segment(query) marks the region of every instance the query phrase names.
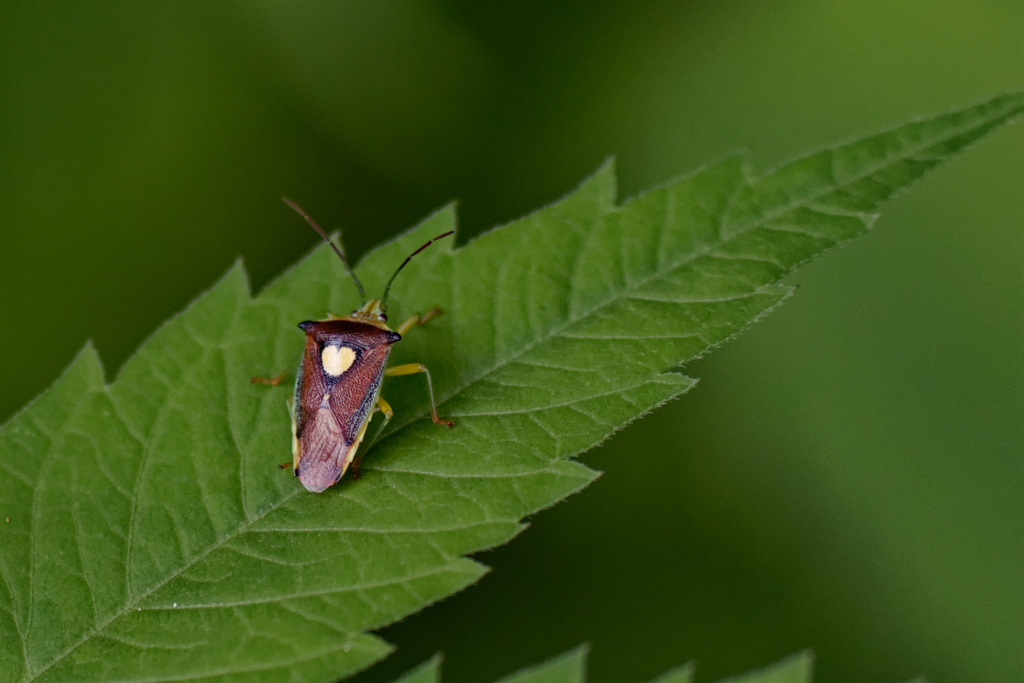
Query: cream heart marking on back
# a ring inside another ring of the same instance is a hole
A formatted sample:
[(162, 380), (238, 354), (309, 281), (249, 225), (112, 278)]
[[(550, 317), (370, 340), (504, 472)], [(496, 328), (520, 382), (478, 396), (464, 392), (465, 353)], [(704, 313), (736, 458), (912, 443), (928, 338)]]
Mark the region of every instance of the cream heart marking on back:
[(351, 367), (356, 358), (356, 354), (354, 350), (348, 347), (342, 346), (330, 345), (325, 347), (321, 353), (321, 362), (324, 372), (331, 377), (338, 377)]

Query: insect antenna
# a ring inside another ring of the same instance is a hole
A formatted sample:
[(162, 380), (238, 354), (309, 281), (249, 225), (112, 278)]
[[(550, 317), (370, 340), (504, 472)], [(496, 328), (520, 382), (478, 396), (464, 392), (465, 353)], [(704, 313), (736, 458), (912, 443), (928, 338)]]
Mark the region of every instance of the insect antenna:
[(284, 202), (306, 220), (323, 238), (327, 242), (342, 261), (347, 271), (352, 278), (358, 290), (363, 304), (367, 303), (364, 290), (360, 282), (354, 273), (342, 251), (337, 247), (325, 232), (307, 213), (291, 200), (287, 198), (282, 198)]
[(409, 262), (412, 258), (438, 240), (453, 234), (456, 231), (449, 231), (433, 238), (410, 254), (396, 270), (389, 280), (384, 290), (381, 300), (382, 307), (385, 305), (389, 291), (391, 285), (397, 275)]

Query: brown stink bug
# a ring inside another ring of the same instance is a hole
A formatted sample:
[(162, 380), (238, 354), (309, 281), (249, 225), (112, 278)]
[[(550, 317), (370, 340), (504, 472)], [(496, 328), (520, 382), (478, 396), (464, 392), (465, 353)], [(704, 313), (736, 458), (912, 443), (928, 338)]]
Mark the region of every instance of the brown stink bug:
[[(293, 473), (310, 492), (321, 492), (338, 482), (350, 466), (353, 471), (353, 478), (358, 478), (358, 467), (363, 454), (356, 455), (376, 408), (384, 414), (384, 421), (377, 431), (378, 436), (394, 414), (391, 407), (380, 395), (383, 377), (422, 373), (426, 376), (433, 422), (452, 428), (455, 423), (438, 417), (430, 374), (426, 366), (419, 362), (386, 368), (391, 348), (412, 325), (421, 325), (441, 311), (435, 308), (424, 316), (412, 315), (393, 330), (387, 325), (386, 302), (391, 283), (402, 269), (414, 256), (437, 240), (452, 235), (453, 230), (437, 236), (410, 254), (391, 276), (380, 299), (366, 301), (364, 290), (342, 253), (315, 221), (293, 202), (285, 197), (285, 202), (315, 228), (341, 259), (356, 285), (364, 304), (350, 315), (298, 323), (306, 335), (306, 344), (296, 378), (292, 417)], [(283, 379), (282, 375), (271, 380), (253, 377), (251, 381), (276, 385)]]

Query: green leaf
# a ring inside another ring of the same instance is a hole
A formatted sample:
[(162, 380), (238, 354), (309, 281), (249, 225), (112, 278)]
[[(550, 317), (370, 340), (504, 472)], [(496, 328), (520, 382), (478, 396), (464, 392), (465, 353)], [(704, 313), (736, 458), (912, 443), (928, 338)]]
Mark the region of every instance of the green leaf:
[(738, 676), (725, 679), (719, 683), (812, 683), (813, 658), (810, 652), (804, 651), (791, 656), (773, 665)]
[[(526, 668), (502, 679), (498, 683), (582, 683), (586, 678), (586, 661), (589, 650), (586, 646), (582, 646), (541, 664)], [(811, 683), (812, 677), (813, 656), (808, 652), (801, 652), (773, 665), (735, 677), (724, 679), (718, 683)], [(671, 670), (654, 679), (649, 683), (692, 683), (694, 674), (694, 666), (690, 663)], [(440, 679), (436, 666), (433, 674), (438, 677), (430, 683), (437, 683)]]
[[(586, 660), (590, 649), (586, 646), (581, 646), (533, 667), (525, 668), (500, 680), (499, 683), (583, 683), (586, 679)], [(739, 676), (724, 679), (718, 683), (811, 683), (812, 678), (813, 656), (807, 651), (795, 654), (780, 662)], [(395, 683), (440, 683), (440, 658), (435, 657), (400, 679)], [(668, 671), (649, 683), (692, 683), (694, 671), (693, 664), (687, 664)]]
[(585, 679), (585, 667), (589, 648), (585, 645), (576, 648), (536, 666), (523, 669), (501, 679), (499, 683), (583, 683)]
[(440, 655), (436, 655), (398, 679), (395, 683), (440, 683), (440, 668), (442, 659)]
[[(1016, 94), (805, 157), (754, 179), (739, 158), (729, 158), (617, 207), (613, 166), (608, 163), (566, 199), (457, 248), (443, 242), (414, 259), (392, 288), (392, 320), (440, 305), (446, 314), (396, 345), (393, 362), (428, 362), (444, 413), (460, 423), (450, 432), (429, 422), (422, 377), (394, 378), (383, 389), (397, 414), (387, 434), (366, 460), (363, 479), (312, 495), (274, 466), (290, 456), (286, 387), (252, 386), (247, 378), (295, 366), (303, 344), (296, 322), (355, 307), (355, 290), (329, 249), (319, 249), (253, 298), (241, 265), (153, 334), (107, 386), (96, 352), (87, 346), (53, 387), (0, 429), (0, 625), (0, 681), (215, 680), (335, 680), (386, 656), (390, 646), (368, 633), (474, 583), (486, 568), (464, 556), (506, 542), (523, 528), (520, 520), (586, 486), (598, 474), (569, 459), (695, 384), (673, 369), (728, 339), (790, 295), (778, 278), (814, 255), (865, 232), (878, 203), (1024, 108), (1024, 96)], [(357, 269), (370, 293), (379, 291), (399, 261), (428, 238), (455, 226), (450, 206), (366, 257)]]
[(651, 683), (693, 683), (694, 667), (692, 664), (686, 664), (669, 671), (654, 679)]

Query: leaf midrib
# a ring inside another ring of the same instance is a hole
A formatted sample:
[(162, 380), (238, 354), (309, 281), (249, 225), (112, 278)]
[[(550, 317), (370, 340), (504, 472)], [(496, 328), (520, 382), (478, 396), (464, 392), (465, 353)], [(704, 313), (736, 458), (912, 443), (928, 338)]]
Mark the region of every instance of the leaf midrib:
[[(551, 329), (547, 336), (530, 341), (519, 350), (468, 380), (460, 387), (442, 398), (437, 405), (442, 405), (468, 388), (552, 338), (560, 335), (566, 329), (617, 301), (631, 289), (637, 289), (671, 271), (700, 258), (793, 209), (812, 205), (820, 198), (872, 175), (897, 161), (908, 159), (929, 148), (1008, 114), (1003, 112), (997, 116), (990, 116), (982, 121), (955, 128), (896, 157), (890, 157), (849, 178), (841, 184), (835, 181), (835, 152), (847, 145), (832, 146), (801, 156), (766, 172), (752, 180), (746, 177), (745, 160), (741, 177), (718, 217), (718, 241), (699, 248), (649, 276), (629, 283), (613, 296), (593, 305), (583, 313), (575, 317), (570, 314), (565, 322)], [(834, 183), (797, 201), (780, 205), (771, 211), (761, 213), (745, 227), (726, 238), (722, 237), (724, 221), (741, 189), (753, 187), (756, 182), (772, 175), (792, 164), (824, 152), (830, 153), (830, 175)], [(403, 429), (416, 422), (426, 419), (427, 411), (422, 410), (406, 421), (399, 423), (379, 440), (377, 444), (382, 444)], [(666, 185), (654, 188), (643, 194), (663, 190), (671, 190), (673, 186), (712, 168), (709, 164)], [(877, 217), (877, 213), (835, 210), (815, 209), (819, 213), (864, 218)], [(604, 212), (601, 217), (623, 210), (639, 197)], [(897, 127), (863, 139), (868, 139), (896, 132), (901, 128)], [(572, 270), (576, 272), (581, 250), (574, 258)], [(813, 232), (789, 229), (813, 237)], [(783, 270), (790, 270), (780, 263), (771, 262)], [(591, 231), (587, 236), (588, 242), (595, 232)]]
[(49, 665), (38, 670), (33, 676), (21, 679), (27, 682), (36, 680), (47, 671), (62, 661), (77, 648), (94, 636), (100, 633), (116, 620), (129, 613), (131, 609), (204, 559), (211, 553), (221, 548), (229, 541), (247, 532), (252, 526), (299, 494), (300, 490), (296, 490), (282, 497), (279, 503), (269, 508), (261, 515), (255, 517), (232, 534), (226, 536), (177, 570), (171, 574), (164, 580), (156, 584), (148, 591), (140, 596), (133, 602), (127, 603), (125, 608), (121, 612), (116, 612), (107, 620), (60, 653)]
[[(629, 283), (617, 293), (594, 305), (576, 317), (570, 315), (564, 323), (552, 329), (546, 337), (531, 341), (520, 350), (468, 381), (460, 388), (443, 399), (442, 403), (457, 395), (477, 382), (553, 337), (558, 336), (566, 329), (617, 301), (633, 289), (638, 289), (669, 272), (700, 258), (774, 219), (796, 208), (809, 206), (822, 197), (874, 174), (897, 161), (907, 159), (943, 141), (990, 122), (999, 116), (993, 116), (983, 121), (963, 126), (915, 147), (896, 157), (890, 157), (841, 183), (836, 182), (795, 202), (780, 205), (772, 211), (762, 213), (747, 226), (726, 238), (722, 237), (724, 221), (741, 189), (754, 187), (755, 183), (798, 161), (826, 152), (830, 153), (830, 174), (833, 181), (836, 177), (834, 153), (846, 145), (829, 147), (800, 157), (771, 170), (752, 180), (744, 176), (734, 189), (718, 217), (718, 241), (699, 248), (646, 277)], [(820, 213), (865, 218), (877, 215), (870, 212), (835, 210), (831, 207), (814, 209)], [(646, 193), (671, 189), (680, 182), (696, 176), (714, 166), (707, 165), (669, 184), (654, 188)], [(625, 210), (636, 198), (605, 212), (602, 217)], [(422, 418), (418, 417), (397, 427), (388, 436), (395, 433), (412, 422)], [(814, 236), (810, 231), (788, 228), (793, 232)], [(574, 273), (582, 250), (574, 258), (573, 267)], [(878, 134), (883, 135), (898, 131), (898, 127)], [(723, 299), (689, 300), (696, 303)], [(592, 230), (587, 236), (588, 242), (595, 235)], [(785, 269), (781, 263), (773, 264)], [(659, 238), (666, 233), (662, 229)]]
[[(568, 328), (618, 300), (623, 292), (640, 287), (661, 276), (701, 257), (792, 209), (808, 205), (819, 198), (871, 175), (899, 160), (906, 159), (943, 141), (1007, 115), (1004, 111), (998, 116), (989, 116), (982, 121), (953, 129), (896, 157), (890, 157), (859, 174), (850, 177), (845, 183), (832, 185), (799, 200), (779, 206), (774, 211), (761, 214), (746, 227), (724, 240), (721, 236), (723, 219), (733, 205), (739, 191), (745, 187), (752, 187), (754, 182), (770, 175), (779, 169), (768, 172), (754, 181), (745, 178), (737, 184), (718, 218), (719, 240), (696, 250), (647, 277), (629, 283), (626, 287), (575, 316), (570, 315), (564, 323), (551, 329), (547, 335), (526, 344), (517, 352), (492, 365), (489, 369), (480, 372), (443, 398), (441, 404), (456, 396), (484, 378), (492, 374)], [(129, 612), (131, 608), (204, 559), (213, 551), (221, 548), (227, 542), (245, 533), (255, 524), (294, 498), (300, 491), (296, 490), (286, 495), (259, 515), (229, 534), (174, 572), (121, 611), (114, 613), (111, 617), (54, 658), (52, 662), (29, 677), (21, 679), (26, 682), (33, 681), (64, 659), (78, 647)], [(382, 443), (411, 424), (425, 418), (426, 412), (422, 412), (399, 425), (381, 439)], [(680, 179), (691, 178), (712, 167), (706, 166)], [(603, 217), (627, 207), (628, 203), (604, 212)], [(31, 617), (34, 593), (30, 593), (29, 624)], [(828, 147), (824, 151), (833, 153), (841, 147)], [(580, 253), (576, 254), (573, 267), (577, 265)], [(33, 491), (33, 504), (36, 499), (37, 486)], [(671, 185), (653, 189), (671, 189)], [(23, 637), (23, 651), (28, 640)], [(867, 216), (872, 215), (865, 212), (856, 215)], [(588, 241), (594, 234), (592, 230), (588, 235)], [(76, 414), (82, 403), (75, 407)], [(252, 303), (253, 299), (249, 297), (247, 303)], [(44, 467), (49, 467), (50, 458)], [(893, 129), (882, 134), (899, 130)], [(34, 563), (31, 571), (34, 576)], [(34, 580), (31, 585), (34, 592)]]

